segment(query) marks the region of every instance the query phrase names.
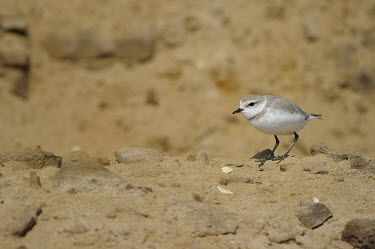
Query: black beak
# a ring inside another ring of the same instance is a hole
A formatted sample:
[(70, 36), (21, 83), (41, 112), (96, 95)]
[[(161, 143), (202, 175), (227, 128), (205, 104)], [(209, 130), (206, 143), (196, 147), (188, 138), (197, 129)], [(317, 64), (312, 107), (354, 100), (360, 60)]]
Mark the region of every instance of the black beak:
[(241, 112), (245, 109), (239, 108), (238, 109), (232, 112), (232, 114), (236, 114)]

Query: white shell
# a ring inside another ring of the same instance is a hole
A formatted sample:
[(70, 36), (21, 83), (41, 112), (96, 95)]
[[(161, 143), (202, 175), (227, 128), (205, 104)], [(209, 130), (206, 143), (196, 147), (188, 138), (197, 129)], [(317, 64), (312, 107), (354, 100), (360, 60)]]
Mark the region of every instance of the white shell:
[(221, 193), (226, 194), (233, 194), (233, 192), (220, 186), (217, 186), (217, 188)]
[(233, 170), (233, 168), (229, 167), (222, 167), (221, 170), (222, 168), (222, 172), (228, 174), (232, 172)]
[(317, 197), (313, 197), (313, 202), (315, 203), (319, 203), (320, 201)]

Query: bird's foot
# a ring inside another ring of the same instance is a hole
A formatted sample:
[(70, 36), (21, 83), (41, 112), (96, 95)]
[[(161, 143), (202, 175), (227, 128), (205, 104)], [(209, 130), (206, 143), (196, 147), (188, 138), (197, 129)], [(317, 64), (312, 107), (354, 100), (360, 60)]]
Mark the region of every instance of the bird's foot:
[(270, 159), (273, 161), (278, 161), (277, 164), (278, 164), (282, 161), (286, 159), (289, 155), (285, 154), (281, 156), (277, 156), (277, 157)]
[(269, 160), (270, 159), (261, 159), (263, 160), (258, 160), (254, 162), (260, 162), (259, 166), (258, 164), (259, 167), (263, 166), (265, 162)]

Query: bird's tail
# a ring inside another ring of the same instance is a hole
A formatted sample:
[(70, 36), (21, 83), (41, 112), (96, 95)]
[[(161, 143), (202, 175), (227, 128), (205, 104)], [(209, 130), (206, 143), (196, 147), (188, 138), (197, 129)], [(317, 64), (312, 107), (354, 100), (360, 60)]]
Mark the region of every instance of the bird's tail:
[(309, 119), (316, 119), (314, 118), (318, 119), (323, 120), (323, 118), (321, 114), (316, 114), (310, 113), (309, 116), (310, 116)]

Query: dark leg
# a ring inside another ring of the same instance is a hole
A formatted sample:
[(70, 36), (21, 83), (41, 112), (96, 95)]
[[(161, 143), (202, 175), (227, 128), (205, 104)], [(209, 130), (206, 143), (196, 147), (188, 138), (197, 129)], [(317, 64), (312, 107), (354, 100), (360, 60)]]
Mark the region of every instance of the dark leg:
[(263, 165), (266, 161), (270, 160), (274, 157), (274, 153), (277, 148), (279, 144), (279, 140), (277, 136), (275, 135), (274, 135), (276, 142), (276, 143), (272, 151), (268, 157), (269, 158), (261, 160), (257, 161), (260, 162), (259, 167)]
[(274, 153), (277, 148), (279, 144), (279, 140), (277, 136), (275, 135), (274, 135), (276, 142), (276, 143), (273, 149), (271, 154), (269, 155), (268, 160), (269, 160), (274, 157)]
[(277, 157), (279, 158), (272, 159), (275, 161), (279, 160), (279, 162), (277, 163), (279, 163), (283, 160), (287, 158), (289, 153), (294, 146), (297, 141), (299, 137), (299, 136), (295, 131), (294, 134), (295, 136), (293, 141), (292, 143), (285, 154), (281, 156)]

